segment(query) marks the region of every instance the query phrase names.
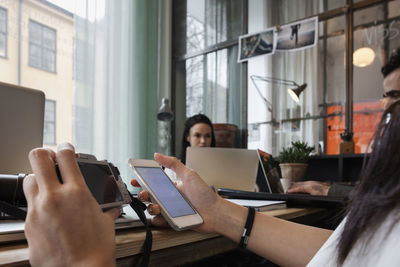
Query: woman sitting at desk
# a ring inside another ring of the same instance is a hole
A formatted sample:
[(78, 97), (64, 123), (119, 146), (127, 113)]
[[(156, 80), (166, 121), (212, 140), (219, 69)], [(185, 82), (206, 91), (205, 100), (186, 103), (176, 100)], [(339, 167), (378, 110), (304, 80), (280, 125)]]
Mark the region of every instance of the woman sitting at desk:
[(202, 114), (198, 114), (191, 117), (186, 120), (185, 125), (182, 141), (181, 161), (185, 164), (186, 160), (186, 150), (188, 146), (195, 147), (215, 147), (216, 141), (214, 133), (214, 129), (211, 121), (208, 117)]
[[(203, 232), (215, 232), (225, 236), (254, 252), (280, 265), (287, 266), (363, 266), (399, 266), (400, 260), (400, 208), (400, 155), (398, 151), (400, 147), (400, 101), (395, 103), (385, 111), (375, 134), (372, 153), (367, 166), (363, 170), (360, 183), (351, 198), (346, 217), (334, 232), (327, 230), (286, 221), (236, 205), (218, 196), (210, 188), (194, 171), (187, 168), (177, 159), (158, 154), (154, 157), (160, 164), (173, 170), (183, 179), (177, 186), (191, 202), (205, 222), (196, 229)], [(29, 246), (30, 260), (32, 265), (97, 266), (113, 266), (115, 244), (113, 220), (119, 215), (112, 210), (103, 213), (85, 184), (76, 162), (75, 155), (72, 147), (64, 147), (56, 154), (45, 149), (35, 149), (30, 154), (30, 159), (35, 175), (24, 179), (24, 190), (28, 204), (28, 213), (25, 226), (25, 233)], [(60, 184), (54, 169), (55, 159), (59, 165), (64, 184)], [(148, 200), (148, 192), (142, 191), (139, 197)], [(150, 212), (157, 215), (159, 211), (154, 203)], [(155, 225), (161, 222), (152, 221)], [(133, 179), (132, 184), (138, 184)]]
[[(182, 139), (181, 162), (186, 165), (186, 151), (187, 147), (215, 147), (216, 142), (213, 125), (210, 119), (206, 116), (202, 114), (198, 114), (190, 117), (186, 120)], [(175, 172), (172, 171), (166, 167), (165, 171), (170, 178), (175, 181), (179, 180)]]

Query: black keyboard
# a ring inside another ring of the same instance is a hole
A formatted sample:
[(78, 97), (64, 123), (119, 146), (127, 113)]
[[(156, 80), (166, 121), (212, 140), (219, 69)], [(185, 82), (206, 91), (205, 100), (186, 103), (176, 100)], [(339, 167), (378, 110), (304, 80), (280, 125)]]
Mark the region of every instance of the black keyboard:
[(324, 196), (315, 196), (307, 194), (281, 194), (275, 193), (257, 192), (253, 192), (220, 188), (218, 190), (218, 194), (224, 197), (230, 198), (243, 199), (266, 200), (273, 200), (286, 201), (288, 207), (311, 207), (334, 208), (341, 208), (345, 206), (347, 202), (347, 199), (343, 198)]

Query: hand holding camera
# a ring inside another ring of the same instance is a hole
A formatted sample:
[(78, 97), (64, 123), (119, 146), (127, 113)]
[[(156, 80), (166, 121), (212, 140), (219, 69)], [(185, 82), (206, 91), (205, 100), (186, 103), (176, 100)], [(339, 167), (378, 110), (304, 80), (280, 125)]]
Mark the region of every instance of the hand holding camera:
[[(114, 221), (119, 215), (119, 209), (111, 209), (103, 212), (99, 205), (91, 193), (82, 175), (75, 157), (74, 149), (69, 143), (59, 146), (57, 153), (46, 149), (34, 149), (29, 155), (30, 160), (34, 174), (25, 178), (23, 186), (28, 206), (28, 213), (25, 226), (25, 233), (29, 246), (29, 255), (32, 266), (45, 262), (50, 266), (63, 264), (67, 266), (80, 265), (85, 266), (86, 261), (97, 262), (99, 266), (115, 266), (114, 255)], [(61, 184), (54, 167), (54, 161), (57, 161), (62, 179)]]
[[(113, 164), (106, 161), (107, 160), (98, 161), (95, 156), (87, 154), (76, 154), (75, 158), (87, 186), (94, 197), (104, 210), (110, 208), (123, 206), (130, 203), (131, 199), (126, 187), (120, 176), (118, 169)], [(26, 176), (25, 174), (21, 174), (17, 175), (0, 175), (0, 200), (15, 206), (22, 207), (26, 207), (26, 202), (22, 187), (22, 183)], [(59, 181), (62, 185), (64, 178), (60, 172), (60, 167), (57, 161), (53, 161), (52, 170), (50, 171), (54, 172), (54, 166)]]

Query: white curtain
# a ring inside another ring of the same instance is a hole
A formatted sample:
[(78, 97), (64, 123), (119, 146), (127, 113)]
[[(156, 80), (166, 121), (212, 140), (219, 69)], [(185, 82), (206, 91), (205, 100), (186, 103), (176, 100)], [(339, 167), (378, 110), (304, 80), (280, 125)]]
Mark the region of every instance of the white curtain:
[[(237, 125), (240, 130), (246, 127), (243, 124), (243, 117), (242, 98), (243, 94), (241, 84), (241, 65), (237, 64), (237, 46), (232, 46), (227, 48), (188, 59), (185, 63), (186, 69), (186, 116), (189, 117), (199, 113), (207, 114), (214, 123), (229, 123)], [(204, 1), (188, 1), (187, 29), (187, 52), (198, 51), (221, 42), (238, 37), (241, 28), (240, 23), (241, 2), (237, 1), (219, 1), (208, 0)]]
[(169, 69), (169, 62), (163, 58), (161, 44), (169, 42), (169, 36), (162, 32), (161, 23), (166, 11), (170, 12), (170, 1), (162, 1), (152, 0), (148, 1), (132, 0), (109, 1), (103, 0), (76, 0), (75, 33), (75, 46), (74, 77), (75, 85), (74, 126), (74, 143), (78, 151), (93, 154), (99, 159), (106, 159), (112, 162), (120, 169), (122, 177), (127, 181), (133, 176), (127, 165), (127, 159), (132, 158), (152, 158), (154, 153), (157, 149), (157, 123), (156, 116), (162, 97), (167, 97), (170, 89), (168, 84), (162, 84), (158, 82), (165, 76), (165, 71)]
[[(298, 122), (288, 122), (282, 123), (282, 120), (317, 115), (319, 114), (318, 103), (322, 90), (318, 86), (318, 46), (301, 51), (291, 52), (277, 52), (271, 56), (266, 56), (253, 59), (248, 62), (249, 85), (248, 102), (249, 115), (248, 119), (250, 132), (249, 143), (249, 148), (259, 148), (271, 153), (275, 156), (293, 141), (301, 140), (306, 142), (310, 145), (318, 146), (320, 121), (316, 120), (302, 120)], [(276, 1), (272, 0), (258, 0), (249, 4), (249, 33), (261, 31), (270, 27), (292, 22), (318, 13), (320, 5), (318, 0), (299, 1), (297, 5), (291, 0)], [(295, 81), (299, 85), (307, 83), (307, 87), (300, 96), (300, 103), (296, 104), (289, 96), (287, 92), (288, 86), (263, 82), (256, 83), (263, 95), (271, 103), (272, 113), (267, 107), (258, 94), (255, 87), (250, 78), (253, 75), (263, 76)], [(256, 124), (259, 122), (270, 122), (263, 124)], [(274, 119), (279, 123), (273, 124)]]
[[(275, 91), (277, 99), (279, 104), (275, 106), (278, 119), (306, 117), (319, 114), (318, 105), (319, 96), (323, 92), (318, 86), (318, 45), (302, 51), (278, 53), (274, 63), (275, 68), (272, 69), (273, 76), (284, 79), (292, 80), (299, 84), (307, 83), (307, 89), (301, 93), (299, 105), (292, 100), (288, 95), (286, 88)], [(277, 135), (275, 135), (276, 149), (276, 154), (284, 147), (289, 146), (291, 142), (300, 140), (316, 147), (318, 146), (319, 135), (318, 131), (319, 127), (317, 120), (304, 120), (297, 122), (290, 122), (281, 125)], [(315, 14), (318, 14), (320, 4), (316, 1), (308, 1), (302, 5), (294, 5), (292, 0), (281, 1), (281, 6), (283, 21), (289, 22)]]

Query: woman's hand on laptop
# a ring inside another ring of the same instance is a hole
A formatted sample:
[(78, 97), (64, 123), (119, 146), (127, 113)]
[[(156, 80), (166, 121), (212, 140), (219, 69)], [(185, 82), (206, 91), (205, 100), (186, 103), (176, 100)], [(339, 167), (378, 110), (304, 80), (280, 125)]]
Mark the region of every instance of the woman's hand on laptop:
[(327, 196), (330, 188), (330, 184), (325, 182), (313, 181), (305, 181), (303, 182), (297, 182), (292, 185), (291, 186), (287, 191), (287, 193), (306, 193), (312, 195)]
[[(154, 158), (159, 164), (174, 171), (181, 180), (176, 183), (178, 190), (185, 195), (198, 212), (203, 219), (203, 224), (198, 227), (197, 230), (205, 232), (216, 232), (216, 222), (218, 219), (218, 213), (226, 201), (216, 194), (200, 177), (196, 172), (188, 168), (177, 159), (173, 157), (169, 157), (161, 154), (155, 153)], [(159, 213), (161, 213), (160, 206), (156, 204), (150, 204), (148, 208), (148, 212), (153, 215), (157, 215), (152, 220), (152, 224), (156, 226), (164, 226), (168, 225)], [(142, 191), (138, 194), (138, 198), (143, 201), (150, 201), (150, 197), (148, 191)], [(132, 186), (140, 187), (137, 181), (134, 178), (131, 182)]]

